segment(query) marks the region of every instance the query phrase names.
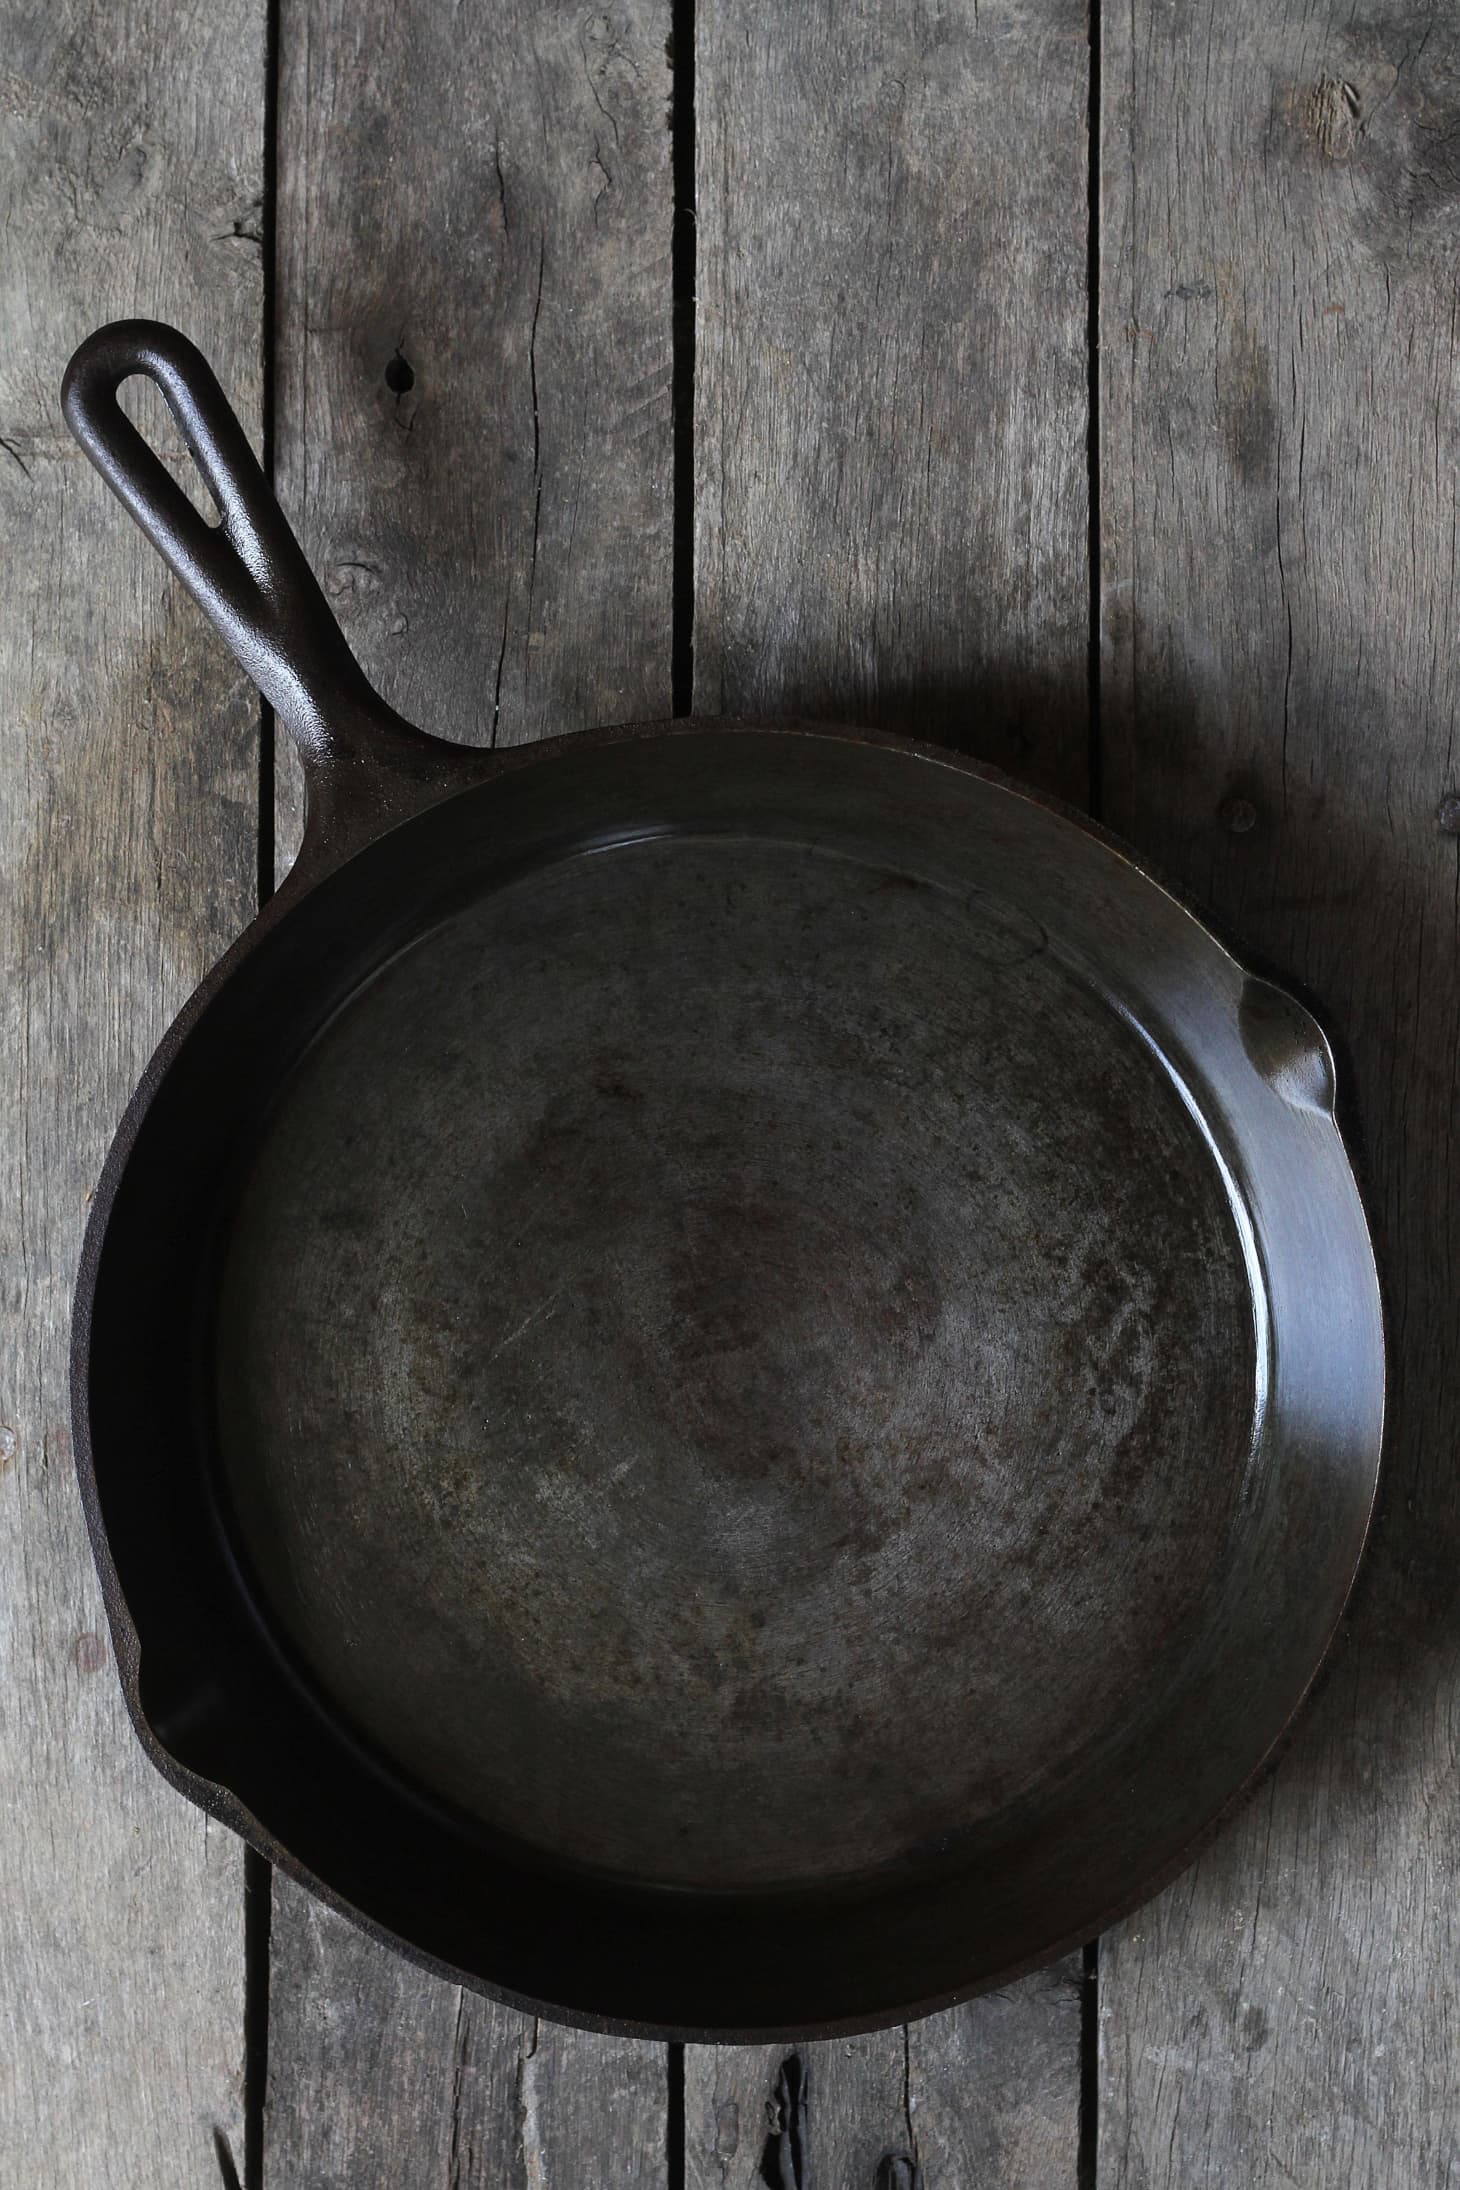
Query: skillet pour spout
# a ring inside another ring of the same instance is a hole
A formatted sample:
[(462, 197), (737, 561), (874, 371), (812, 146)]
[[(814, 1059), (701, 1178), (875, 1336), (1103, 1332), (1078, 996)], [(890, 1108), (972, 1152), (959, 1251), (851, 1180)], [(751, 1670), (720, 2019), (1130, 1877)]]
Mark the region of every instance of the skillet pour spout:
[[(1381, 1451), (1385, 1355), (1374, 1261), (1320, 1028), (1090, 823), (961, 756), (860, 728), (749, 719), (630, 724), (487, 753), (405, 724), (359, 670), (209, 367), (181, 334), (140, 320), (104, 328), (76, 353), (63, 400), (75, 436), (279, 714), (304, 762), (309, 814), (298, 865), (171, 1027), (124, 1116), (96, 1194), (77, 1285), (72, 1391), (79, 1476), (133, 1723), (166, 1777), (306, 1886), (420, 1963), (529, 2010), (590, 2027), (707, 2040), (863, 2030), (942, 2007), (1062, 1953), (1171, 1877), (1272, 1754), (1327, 1650), (1364, 1545)], [(132, 374), (155, 380), (221, 514), (205, 520), (116, 400)]]

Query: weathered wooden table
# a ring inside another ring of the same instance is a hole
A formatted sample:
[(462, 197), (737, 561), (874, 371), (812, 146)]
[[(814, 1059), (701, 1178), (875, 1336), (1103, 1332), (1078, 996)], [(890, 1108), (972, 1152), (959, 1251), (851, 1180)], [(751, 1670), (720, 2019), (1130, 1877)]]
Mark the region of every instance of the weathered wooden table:
[[(0, 416), (0, 825), (4, 836), (6, 1402), (0, 1442), (0, 1776), (6, 1808), (0, 1918), (0, 2182), (29, 2190), (486, 2186), (842, 2190), (1189, 2190), (1196, 2185), (1412, 2190), (1459, 2183), (1460, 1561), (1454, 1265), (1460, 765), (1454, 760), (1460, 221), (1460, 14), (1397, 0), (1237, 0), (1224, 10), (1139, 0), (1090, 21), (1075, 0), (844, 0), (840, 7), (622, 0), (611, 8), (355, 0), (17, 1), (4, 9)], [(1079, 1961), (904, 2033), (775, 2051), (663, 2049), (540, 2027), (414, 1973), (279, 1882), (153, 1778), (123, 1723), (69, 1462), (64, 1333), (84, 1207), (118, 1108), (168, 1015), (252, 909), (298, 832), (297, 790), (250, 692), (63, 435), (56, 387), (73, 342), (100, 319), (140, 310), (192, 331), (258, 433), (350, 637), (395, 704), (466, 740), (520, 740), (598, 720), (742, 706), (871, 720), (956, 742), (1095, 810), (1318, 996), (1352, 1045), (1398, 1362), (1386, 1508), (1347, 1642), (1287, 1761), (1192, 1873)]]

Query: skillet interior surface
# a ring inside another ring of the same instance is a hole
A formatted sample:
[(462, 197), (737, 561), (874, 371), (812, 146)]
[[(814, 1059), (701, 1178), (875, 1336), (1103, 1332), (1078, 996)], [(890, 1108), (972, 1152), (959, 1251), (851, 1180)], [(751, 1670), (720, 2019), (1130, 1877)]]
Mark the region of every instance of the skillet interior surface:
[[(99, 1343), (124, 1346), (149, 1282), (196, 1290), (186, 1408), (159, 1443), (205, 1483), (263, 1629), (374, 1776), (350, 1795), (371, 1860), (330, 1860), (329, 1750), (306, 1789), (230, 1754), (226, 1705), (179, 1701), (182, 1609), (149, 1613), (117, 1560), (141, 1638), (143, 1707), (172, 1757), (224, 1787), (373, 1922), (478, 1981), (583, 2018), (722, 2032), (870, 2023), (971, 1989), (1080, 1935), (1169, 1870), (1275, 1742), (1321, 1657), (1356, 1562), (1375, 1488), (1383, 1354), (1368, 1235), (1332, 1111), (1332, 1067), (1318, 1030), (1108, 845), (974, 769), (855, 735), (709, 729), (562, 744), (395, 831), (296, 904), (204, 1011), (141, 1126), (97, 1285)], [(123, 1205), (205, 1093), (211, 1109), (176, 1216), (139, 1251)], [(500, 1886), (509, 1865), (554, 1878), (558, 1923), (515, 1926)], [(400, 1805), (440, 1820), (438, 1879), (405, 1876), (389, 1857), (431, 1845)], [(148, 1616), (159, 1632), (153, 1708), (147, 1693)], [(104, 1509), (107, 1424), (93, 1438)]]
[(1250, 1461), (1258, 1406), (1250, 1273), (1218, 1165), (1165, 1069), (1079, 973), (1001, 905), (801, 842), (679, 834), (561, 858), (515, 876), (403, 951), (329, 1024), (281, 1097), (243, 1194), (221, 1295), (219, 1427), (237, 1515), (262, 1586), (300, 1655), (355, 1723), (426, 1785), (522, 1840), (613, 1871), (694, 1886), (794, 1882), (866, 1870), (984, 1822), (1124, 1731), (1131, 1706), (1203, 1632)]

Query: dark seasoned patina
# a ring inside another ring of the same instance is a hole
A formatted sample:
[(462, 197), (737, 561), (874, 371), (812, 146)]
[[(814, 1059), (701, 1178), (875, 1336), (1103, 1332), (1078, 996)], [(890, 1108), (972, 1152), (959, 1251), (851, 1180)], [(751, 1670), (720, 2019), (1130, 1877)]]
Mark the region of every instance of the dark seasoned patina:
[[(304, 751), (312, 808), (300, 867), (169, 1034), (123, 1124), (98, 1196), (77, 1298), (77, 1455), (129, 1699), (144, 1741), (167, 1775), (312, 1886), (420, 1958), (503, 1996), (588, 2024), (727, 2036), (863, 2027), (943, 2004), (1055, 1953), (1167, 1877), (1275, 1744), (1325, 1651), (1359, 1556), (1376, 1481), (1384, 1381), (1377, 1288), (1321, 1032), (1294, 999), (1250, 974), (1107, 838), (970, 763), (861, 731), (767, 722), (639, 726), (488, 756), (402, 726), (355, 670), (208, 370), (179, 336), (140, 324), (102, 332), (77, 356), (66, 402), (77, 435), (267, 690)], [(115, 385), (138, 369), (159, 379), (226, 514), (206, 528), (120, 416)]]

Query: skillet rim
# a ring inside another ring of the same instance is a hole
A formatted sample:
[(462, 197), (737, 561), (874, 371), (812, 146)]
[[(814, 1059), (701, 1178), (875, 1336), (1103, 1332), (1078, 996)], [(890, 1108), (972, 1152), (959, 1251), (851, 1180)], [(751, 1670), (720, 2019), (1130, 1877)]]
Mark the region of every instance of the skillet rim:
[(144, 1750), (166, 1781), (330, 1908), (419, 1967), (497, 2001), (584, 2030), (679, 2042), (752, 2043), (850, 2035), (920, 2019), (1048, 1965), (1143, 1905), (1189, 1866), (1265, 1778), (1288, 1746), (1345, 1631), (1379, 1507), (1389, 1422), (1390, 1327), (1362, 1166), (1356, 1156), (1351, 1105), (1341, 1099), (1330, 1121), (1351, 1178), (1377, 1320), (1378, 1419), (1362, 1520), (1332, 1623), (1280, 1727), (1257, 1762), (1200, 1829), (1083, 1927), (967, 1984), (869, 2013), (799, 2022), (733, 2026), (661, 2022), (574, 2009), (506, 1988), (421, 1948), (354, 1904), (291, 1852), (232, 1789), (181, 1762), (156, 1731), (141, 1698), (141, 1643), (116, 1567), (102, 1512), (91, 1429), (91, 1333), (104, 1243), (125, 1171), (153, 1102), (196, 1023), (259, 946), (316, 889), (363, 852), (442, 804), (528, 768), (591, 751), (665, 738), (732, 733), (884, 748), (988, 784), (1073, 826), (1166, 900), (1245, 978), (1253, 976), (1279, 989), (1310, 1020), (1330, 1062), (1335, 1054), (1327, 1030), (1288, 978), (1240, 955), (1217, 924), (1112, 830), (1067, 802), (966, 754), (875, 727), (754, 714), (649, 720), (592, 728), (499, 749), (438, 745), (450, 765), (433, 781), (407, 771), (384, 780), (385, 799), (352, 818), (344, 804), (310, 814), (298, 860), (278, 888), (193, 990), (159, 1041), (122, 1114), (96, 1185), (78, 1263), (69, 1349), (73, 1447), (81, 1496), (128, 1713)]

